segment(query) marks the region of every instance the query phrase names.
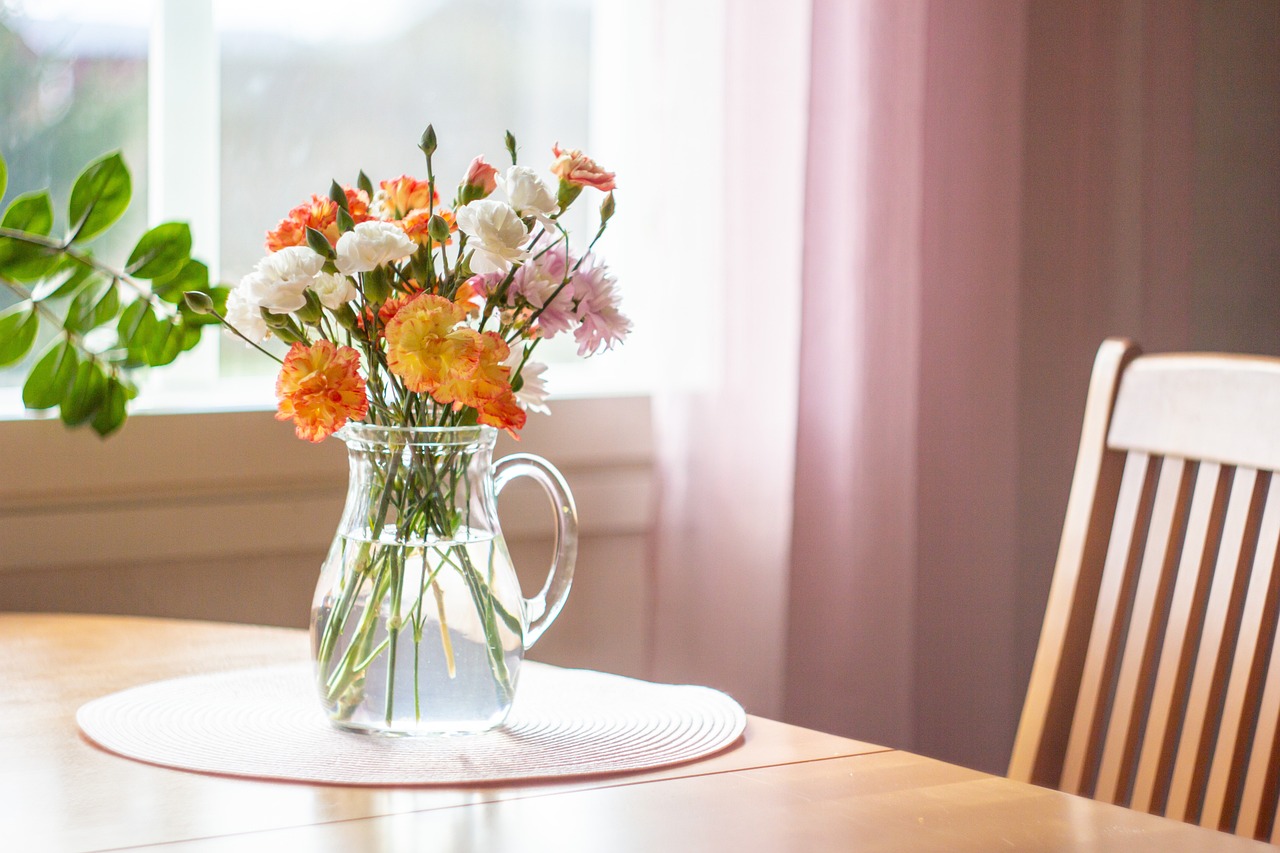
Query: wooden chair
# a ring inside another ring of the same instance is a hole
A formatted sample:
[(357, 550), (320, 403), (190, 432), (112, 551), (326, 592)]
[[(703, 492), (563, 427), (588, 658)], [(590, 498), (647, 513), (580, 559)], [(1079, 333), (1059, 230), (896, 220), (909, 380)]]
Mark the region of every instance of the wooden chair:
[(1098, 352), (1086, 403), (1080, 447), (1042, 633), (1012, 756), (1009, 777), (1278, 843), (1280, 827), (1275, 819), (1280, 768), (1280, 651), (1276, 629), (1280, 590), (1277, 556), (1280, 524), (1280, 359), (1212, 354), (1143, 355), (1128, 341), (1109, 339)]

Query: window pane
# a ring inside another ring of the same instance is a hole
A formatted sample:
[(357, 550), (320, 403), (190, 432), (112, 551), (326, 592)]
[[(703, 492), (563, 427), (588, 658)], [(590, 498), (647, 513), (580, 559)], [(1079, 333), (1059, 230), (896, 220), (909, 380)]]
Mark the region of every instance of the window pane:
[[(4, 203), (22, 193), (49, 187), (55, 206), (55, 234), (66, 228), (65, 206), (75, 177), (87, 163), (110, 150), (121, 149), (133, 176), (133, 202), (121, 222), (92, 244), (96, 255), (114, 263), (125, 259), (146, 223), (147, 61), (149, 2), (82, 2), (0, 3), (0, 149), (8, 164), (9, 180)], [(20, 383), (40, 348), (39, 344), (25, 362), (0, 371), (0, 387)], [(0, 286), (0, 309), (20, 300), (9, 288)]]
[[(441, 198), (447, 201), (472, 158), (480, 153), (497, 166), (508, 162), (502, 141), (508, 128), (519, 141), (521, 162), (543, 170), (549, 165), (554, 142), (581, 148), (587, 144), (590, 25), (590, 0), (470, 0), (461, 3), (408, 0), (361, 5), (357, 14), (346, 0), (265, 3), (219, 2), (218, 6), (221, 52), (222, 163), (221, 167), (222, 277), (234, 283), (265, 254), (263, 237), (292, 208), (316, 193), (325, 194), (332, 179), (353, 186), (361, 168), (375, 183), (407, 174), (425, 179), (425, 163), (416, 145), (428, 122), (436, 128), (440, 146), (433, 161)], [(270, 370), (274, 365), (244, 346), (223, 346), (223, 375)], [(580, 249), (590, 237), (583, 204), (581, 220), (567, 223)], [(538, 356), (552, 355), (544, 344)]]

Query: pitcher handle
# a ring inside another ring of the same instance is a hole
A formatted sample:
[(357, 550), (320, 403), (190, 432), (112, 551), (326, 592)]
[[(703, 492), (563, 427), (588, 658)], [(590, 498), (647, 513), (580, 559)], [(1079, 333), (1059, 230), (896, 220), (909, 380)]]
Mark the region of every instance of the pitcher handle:
[(577, 514), (572, 495), (563, 477), (553, 465), (539, 456), (521, 453), (507, 456), (494, 463), (493, 480), (495, 495), (499, 493), (508, 482), (520, 476), (529, 476), (541, 485), (552, 505), (555, 516), (556, 528), (553, 559), (546, 581), (537, 595), (524, 601), (528, 624), (523, 641), (525, 650), (530, 648), (557, 617), (564, 604), (570, 589), (578, 547)]

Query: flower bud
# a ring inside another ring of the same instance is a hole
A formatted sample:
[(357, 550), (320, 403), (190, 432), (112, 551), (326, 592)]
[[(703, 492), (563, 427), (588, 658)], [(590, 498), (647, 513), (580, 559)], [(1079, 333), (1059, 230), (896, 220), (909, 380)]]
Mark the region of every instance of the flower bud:
[(390, 296), (390, 287), (387, 281), (386, 272), (382, 267), (376, 267), (363, 274), (363, 289), (366, 302), (373, 304), (383, 304)]
[(214, 310), (214, 304), (211, 298), (208, 294), (198, 291), (186, 291), (184, 294), (184, 300), (188, 308), (194, 313), (204, 315), (211, 314)]
[(515, 138), (512, 133), (508, 130), (505, 135), (505, 142), (506, 148), (509, 153), (513, 165), (517, 165), (517, 147)]
[(429, 124), (423, 134), (421, 138), (419, 147), (427, 157), (431, 157), (434, 153), (437, 147), (437, 141), (435, 132), (433, 126)]
[(263, 308), (260, 311), (263, 321), (268, 328), (278, 332), (287, 329), (290, 322), (287, 314), (278, 314)]
[(322, 306), (316, 293), (312, 290), (308, 289), (303, 294), (307, 303), (301, 308), (294, 312), (300, 321), (309, 325), (313, 325), (318, 324), (322, 315)]
[(609, 192), (601, 203), (600, 210), (600, 220), (602, 225), (608, 221), (615, 213), (615, 205), (613, 193)]
[(582, 185), (571, 183), (561, 178), (558, 185), (557, 196), (556, 201), (561, 211), (565, 211), (582, 192)]
[(359, 322), (356, 314), (349, 304), (344, 304), (332, 312), (337, 322), (344, 328), (350, 331), (354, 331), (359, 328)]
[(436, 214), (431, 216), (428, 225), (428, 232), (432, 239), (438, 243), (443, 244), (447, 242), (449, 238), (449, 226), (445, 219), (439, 215)]

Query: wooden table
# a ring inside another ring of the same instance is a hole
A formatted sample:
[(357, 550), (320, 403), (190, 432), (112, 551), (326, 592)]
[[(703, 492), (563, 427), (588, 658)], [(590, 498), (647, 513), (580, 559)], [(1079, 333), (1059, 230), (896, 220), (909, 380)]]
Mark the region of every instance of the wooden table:
[(888, 851), (1103, 850), (1216, 851), (1275, 850), (1269, 846), (972, 771), (908, 753), (752, 717), (742, 745), (703, 761), (655, 772), (556, 783), (460, 788), (364, 788), (265, 782), (188, 773), (127, 760), (99, 750), (77, 733), (74, 711), (88, 699), (149, 681), (189, 674), (305, 659), (308, 643), (303, 632), (274, 628), (123, 617), (0, 614), (0, 851), (91, 851), (135, 848), (189, 851), (362, 851), (366, 850), (557, 851)]

